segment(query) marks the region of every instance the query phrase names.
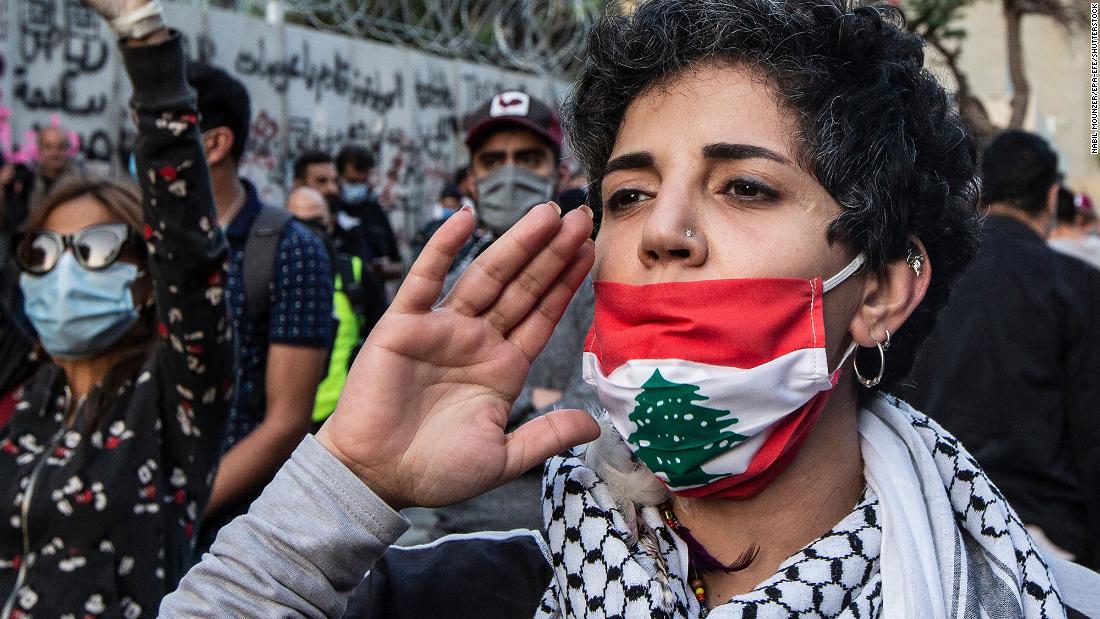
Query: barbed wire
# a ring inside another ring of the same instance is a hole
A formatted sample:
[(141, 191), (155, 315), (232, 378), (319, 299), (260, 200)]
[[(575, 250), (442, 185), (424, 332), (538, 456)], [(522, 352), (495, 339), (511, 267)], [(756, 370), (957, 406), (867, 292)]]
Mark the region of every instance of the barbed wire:
[(323, 30), (413, 47), (434, 53), (566, 79), (570, 77), (577, 66), (586, 35), (604, 4), (603, 0), (211, 0), (211, 4), (264, 15), (271, 1), (278, 1), (287, 23), (301, 24)]

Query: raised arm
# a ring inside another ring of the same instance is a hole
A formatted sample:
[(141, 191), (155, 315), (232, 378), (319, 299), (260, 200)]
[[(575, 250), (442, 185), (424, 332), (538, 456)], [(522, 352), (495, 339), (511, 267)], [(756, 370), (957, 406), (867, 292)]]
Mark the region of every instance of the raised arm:
[(223, 293), (227, 244), (216, 221), (209, 175), (205, 165), (194, 96), (185, 79), (185, 61), (179, 36), (162, 30), (142, 41), (124, 41), (120, 49), (133, 86), (132, 104), (136, 112), (139, 133), (135, 153), (144, 202), (145, 230), (150, 252), (149, 269), (153, 279), (162, 341), (157, 351), (158, 376), (161, 386), (160, 414), (167, 475), (186, 480), (181, 488), (200, 511), (209, 493), (208, 475), (215, 465), (226, 419), (233, 376), (233, 350), (229, 319)]

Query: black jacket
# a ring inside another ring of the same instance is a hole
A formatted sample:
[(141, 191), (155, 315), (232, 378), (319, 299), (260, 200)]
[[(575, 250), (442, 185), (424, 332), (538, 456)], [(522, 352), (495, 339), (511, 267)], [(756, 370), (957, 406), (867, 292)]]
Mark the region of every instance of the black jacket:
[(1076, 554), (1075, 562), (1100, 569), (1100, 311), (1100, 271), (1050, 249), (1041, 237), (1025, 224), (1004, 216), (991, 216), (983, 223), (979, 256), (958, 282), (934, 332), (920, 354), (903, 395), (961, 440), (1005, 495), (1025, 523), (1038, 525), (1056, 545)]
[(0, 600), (11, 604), (12, 616), (58, 617), (62, 616), (155, 617), (161, 598), (176, 587), (189, 557), (195, 522), (205, 506), (222, 439), (232, 386), (234, 349), (223, 292), (227, 246), (215, 217), (213, 200), (198, 128), (194, 97), (184, 79), (182, 50), (178, 38), (164, 45), (122, 49), (134, 86), (133, 102), (139, 114), (138, 168), (144, 196), (144, 210), (160, 335), (151, 354), (109, 400), (104, 420), (92, 429), (81, 417), (72, 427), (64, 428), (65, 382), (61, 369), (48, 363), (31, 380), (11, 422), (0, 431)]

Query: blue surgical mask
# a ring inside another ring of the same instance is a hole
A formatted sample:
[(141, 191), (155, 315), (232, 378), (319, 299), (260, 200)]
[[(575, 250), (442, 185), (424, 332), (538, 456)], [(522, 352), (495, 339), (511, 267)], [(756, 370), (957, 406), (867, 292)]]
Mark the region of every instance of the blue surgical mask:
[(138, 177), (138, 172), (136, 158), (134, 154), (135, 153), (131, 153), (128, 160), (128, 170), (131, 177), (136, 180), (141, 181)]
[(346, 203), (355, 203), (363, 200), (368, 197), (370, 190), (368, 183), (344, 183), (341, 187), (341, 196)]
[(53, 357), (68, 358), (81, 358), (93, 356), (107, 349), (121, 338), (139, 318), (139, 311), (134, 305), (131, 286), (139, 274), (134, 264), (117, 261), (100, 271), (90, 271), (78, 263), (72, 253), (67, 251), (61, 257), (53, 269), (43, 275), (21, 274), (20, 284), (24, 297), (24, 309), (38, 335), (43, 348)]

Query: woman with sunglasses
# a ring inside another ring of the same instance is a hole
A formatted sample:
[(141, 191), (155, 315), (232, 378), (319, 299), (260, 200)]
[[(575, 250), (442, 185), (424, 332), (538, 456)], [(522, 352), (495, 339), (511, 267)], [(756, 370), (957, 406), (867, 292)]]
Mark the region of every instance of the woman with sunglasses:
[(136, 152), (141, 192), (129, 182), (78, 176), (57, 187), (30, 217), (16, 251), (26, 312), (49, 361), (28, 383), (11, 422), (0, 431), (0, 587), (3, 617), (153, 617), (161, 598), (175, 587), (188, 565), (195, 522), (208, 497), (229, 406), (233, 371), (232, 341), (223, 290), (226, 243), (215, 219), (213, 201), (198, 131), (194, 97), (184, 80), (180, 47), (163, 48), (159, 55), (132, 55), (126, 43), (122, 53), (132, 74), (139, 135)]
[[(444, 274), (476, 224), (470, 212), (454, 214), (431, 239), (357, 359), (335, 412), (315, 438), (308, 437), (246, 516), (224, 529), (208, 554), (161, 606), (164, 617), (211, 616), (224, 607), (252, 617), (337, 615), (366, 569), (369, 616), (524, 617), (714, 617), (1063, 618), (1068, 606), (1100, 613), (1096, 574), (1041, 555), (1013, 510), (964, 448), (933, 421), (886, 393), (904, 377), (959, 272), (974, 255), (977, 218), (976, 148), (942, 88), (923, 67), (922, 41), (904, 29), (896, 7), (835, 0), (646, 0), (626, 10), (612, 5), (591, 32), (584, 64), (565, 115), (577, 155), (594, 181), (590, 198), (602, 211), (598, 237), (590, 244), (591, 211), (537, 206), (482, 255), (440, 302)], [(603, 430), (583, 410), (558, 410), (505, 434), (507, 414), (530, 366), (590, 266), (595, 284), (595, 316), (582, 364), (605, 412)], [(394, 509), (451, 504), (504, 483), (549, 457), (544, 482), (545, 533), (446, 539), (427, 548), (383, 551), (408, 525)]]

